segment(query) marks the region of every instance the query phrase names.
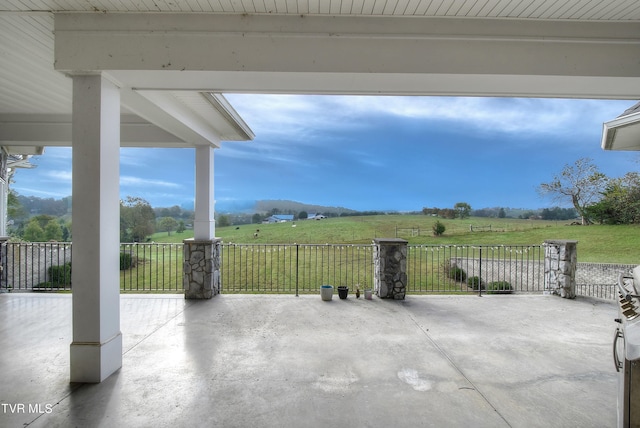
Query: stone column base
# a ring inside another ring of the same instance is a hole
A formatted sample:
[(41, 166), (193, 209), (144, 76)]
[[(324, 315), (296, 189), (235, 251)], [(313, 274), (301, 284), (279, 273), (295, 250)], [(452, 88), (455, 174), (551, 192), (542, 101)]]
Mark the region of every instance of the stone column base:
[(544, 242), (545, 250), (545, 293), (555, 294), (565, 298), (571, 299), (575, 298), (577, 258), (577, 241), (567, 240), (547, 240)]
[(398, 300), (403, 300), (406, 294), (407, 278), (406, 270), (407, 256), (407, 247), (408, 241), (396, 238), (391, 238), (387, 239), (375, 239), (374, 260), (374, 290), (379, 297)]
[(200, 240), (188, 239), (184, 240), (183, 253), (183, 283), (185, 295), (185, 299), (209, 299), (220, 293), (220, 263), (221, 243), (220, 239), (216, 238), (212, 240)]

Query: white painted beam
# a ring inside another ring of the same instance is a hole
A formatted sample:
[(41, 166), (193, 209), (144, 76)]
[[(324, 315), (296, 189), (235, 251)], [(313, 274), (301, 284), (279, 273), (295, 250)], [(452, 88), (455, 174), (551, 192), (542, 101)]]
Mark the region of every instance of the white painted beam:
[[(72, 128), (71, 115), (18, 114), (4, 115), (0, 114), (0, 144), (12, 146), (32, 146), (36, 145), (57, 146), (71, 146)], [(171, 147), (182, 148), (191, 146), (175, 136), (153, 124), (134, 115), (121, 115), (121, 147)]]
[(218, 148), (221, 138), (218, 132), (200, 116), (176, 99), (167, 91), (153, 90), (138, 91), (127, 88), (122, 88), (122, 105), (139, 116), (161, 127), (166, 131), (176, 136), (182, 140), (194, 146), (203, 145), (210, 145)]
[(117, 71), (109, 73), (135, 87), (146, 88), (166, 87), (180, 90), (223, 92), (321, 94), (369, 95), (481, 96), (502, 97), (538, 97), (561, 98), (613, 99), (640, 99), (640, 75), (635, 77), (599, 77), (504, 75), (473, 74), (461, 75), (448, 74), (322, 73), (261, 72), (149, 71)]
[(340, 16), (172, 14), (80, 14), (55, 14), (55, 69), (60, 70), (149, 70), (267, 72), (378, 73), (492, 75), (640, 77), (640, 22), (583, 22), (445, 18)]

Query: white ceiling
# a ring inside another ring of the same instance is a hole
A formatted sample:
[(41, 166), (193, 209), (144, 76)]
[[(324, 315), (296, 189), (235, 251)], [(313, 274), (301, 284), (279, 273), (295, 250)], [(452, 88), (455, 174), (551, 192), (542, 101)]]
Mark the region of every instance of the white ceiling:
[[(69, 141), (49, 141), (47, 135), (67, 135), (71, 110), (71, 79), (54, 69), (54, 12), (132, 13), (177, 13), (227, 15), (232, 22), (245, 14), (257, 14), (265, 18), (285, 15), (290, 21), (302, 19), (301, 15), (314, 17), (321, 24), (334, 15), (354, 18), (377, 17), (375, 27), (368, 26), (367, 33), (351, 34), (352, 39), (380, 37), (371, 28), (378, 28), (381, 36), (396, 40), (407, 36), (402, 33), (403, 24), (411, 22), (411, 30), (432, 27), (433, 19), (458, 19), (446, 35), (447, 40), (454, 40), (465, 22), (482, 22), (476, 29), (495, 22), (510, 25), (509, 40), (572, 43), (576, 51), (591, 42), (608, 57), (611, 53), (632, 59), (640, 57), (640, 31), (635, 31), (640, 21), (640, 2), (635, 0), (257, 0), (5, 0), (0, 3), (0, 143), (7, 145), (32, 145), (38, 141), (45, 145), (68, 145)], [(268, 73), (252, 71), (241, 73), (231, 70), (181, 72), (177, 70), (105, 70), (123, 86), (123, 112), (130, 124), (136, 123), (139, 129), (148, 129), (150, 133), (132, 132), (123, 135), (123, 146), (189, 146), (208, 143), (215, 145), (221, 140), (247, 140), (253, 137), (252, 132), (222, 96), (208, 93), (232, 91), (320, 93), (378, 93), (513, 96), (574, 96), (600, 98), (637, 98), (640, 75), (615, 65), (608, 79), (586, 75), (513, 75), (442, 73), (379, 73), (286, 72)], [(593, 28), (593, 37), (573, 40), (570, 32), (547, 38), (544, 33), (550, 22), (556, 30), (574, 26)], [(40, 134), (30, 132), (21, 137), (18, 131), (33, 125), (35, 118), (40, 121)], [(483, 36), (487, 41), (503, 37), (499, 29)], [(468, 32), (459, 44), (475, 41)], [(512, 33), (519, 26), (524, 27), (520, 35)], [(308, 37), (302, 29), (294, 37)], [(447, 21), (437, 21), (438, 27), (446, 27)], [(416, 19), (425, 19), (425, 25), (416, 24)], [(366, 59), (375, 65), (375, 54)], [(173, 113), (177, 110), (181, 112), (180, 120)]]
[[(54, 14), (46, 12), (0, 12), (0, 142), (7, 146), (31, 146), (35, 144), (70, 146), (72, 85), (70, 78), (54, 70)], [(122, 103), (123, 123), (122, 146), (151, 147), (182, 147), (198, 144), (212, 144), (217, 146), (220, 141), (248, 140), (253, 138), (253, 133), (222, 96), (187, 92), (166, 92), (164, 102), (188, 110), (187, 115), (191, 117), (191, 123), (176, 120), (168, 113), (161, 111), (134, 94), (123, 94), (124, 99), (134, 98), (130, 107)], [(29, 2), (31, 10), (44, 8), (61, 9), (60, 2)], [(194, 121), (206, 122), (197, 133), (192, 130)], [(25, 2), (14, 2), (14, 10), (26, 10)], [(137, 132), (129, 132), (132, 128), (132, 113), (136, 114)], [(73, 2), (72, 10), (86, 2)], [(7, 4), (3, 3), (0, 9), (8, 9)], [(26, 133), (17, 132), (28, 128)], [(150, 126), (151, 121), (159, 126)], [(140, 107), (132, 112), (134, 106)]]
[(88, 0), (80, 1), (58, 0), (5, 0), (0, 7), (0, 11), (70, 11), (101, 12), (180, 12), (241, 13), (350, 15), (469, 17), (479, 18), (497, 17), (504, 18), (590, 20), (640, 20), (640, 3), (635, 0), (448, 0), (182, 0)]

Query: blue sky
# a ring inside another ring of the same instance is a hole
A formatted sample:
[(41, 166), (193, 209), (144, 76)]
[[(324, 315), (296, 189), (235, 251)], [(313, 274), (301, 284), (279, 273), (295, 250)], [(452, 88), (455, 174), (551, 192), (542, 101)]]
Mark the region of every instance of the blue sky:
[[(215, 196), (220, 212), (234, 207), (250, 208), (256, 199), (287, 199), (313, 204), (341, 206), (358, 210), (419, 210), (423, 207), (451, 207), (457, 202), (467, 202), (474, 208), (494, 207), (539, 208), (555, 205), (551, 200), (541, 198), (536, 191), (537, 186), (579, 158), (588, 156), (607, 176), (618, 177), (629, 171), (637, 171), (639, 156), (634, 152), (605, 152), (600, 147), (602, 123), (614, 118), (636, 102), (629, 101), (499, 98), (339, 96), (228, 94), (227, 98), (256, 134), (255, 140), (248, 142), (225, 142), (215, 153)], [(121, 149), (121, 196), (141, 196), (155, 206), (192, 204), (194, 188), (194, 151), (190, 149)], [(32, 159), (37, 168), (17, 171), (12, 187), (21, 195), (60, 198), (71, 194), (71, 149), (51, 147), (41, 156)]]

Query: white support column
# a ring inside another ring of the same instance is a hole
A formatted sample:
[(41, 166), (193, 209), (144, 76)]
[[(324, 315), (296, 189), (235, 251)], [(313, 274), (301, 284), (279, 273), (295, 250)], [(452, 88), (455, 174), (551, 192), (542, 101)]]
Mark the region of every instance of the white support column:
[(73, 171), (73, 259), (72, 276), (73, 298), (73, 341), (70, 348), (70, 376), (72, 382), (100, 382), (122, 367), (122, 338), (120, 330), (119, 266), (119, 186), (120, 112), (120, 90), (112, 83), (99, 75), (80, 75), (73, 77), (72, 167)]
[(215, 236), (214, 202), (214, 148), (209, 146), (197, 146), (195, 153), (195, 206), (194, 239), (198, 241), (212, 240)]
[(184, 250), (183, 281), (186, 299), (209, 299), (220, 292), (220, 240), (215, 238), (214, 199), (214, 148), (210, 146), (196, 146), (195, 204), (194, 238), (184, 240)]
[(8, 188), (9, 176), (7, 164), (8, 162), (8, 153), (4, 147), (0, 147), (0, 237), (7, 237), (7, 222)]
[(8, 185), (4, 178), (0, 177), (0, 237), (7, 237), (7, 216), (8, 194)]

